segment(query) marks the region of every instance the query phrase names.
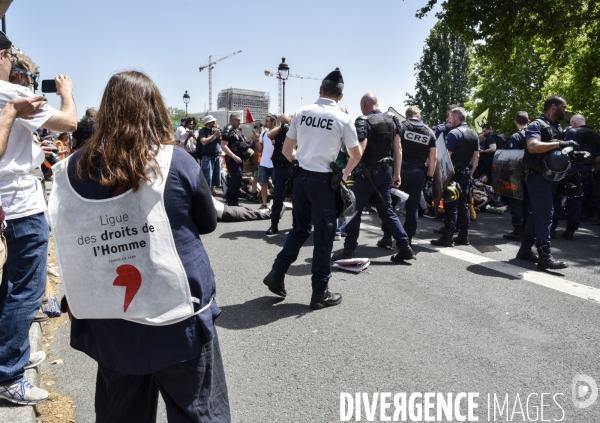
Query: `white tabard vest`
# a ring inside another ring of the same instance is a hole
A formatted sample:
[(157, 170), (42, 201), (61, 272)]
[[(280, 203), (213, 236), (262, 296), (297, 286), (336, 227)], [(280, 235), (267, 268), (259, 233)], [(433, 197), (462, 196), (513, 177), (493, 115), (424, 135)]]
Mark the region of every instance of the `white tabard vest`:
[(75, 192), (68, 179), (67, 170), (68, 159), (53, 166), (54, 181), (49, 203), (49, 213), (60, 271), (70, 309), (74, 316), (81, 319), (124, 319), (148, 325), (167, 325), (183, 320), (208, 308), (210, 303), (195, 313), (193, 303), (199, 303), (198, 299), (191, 297), (188, 280), (182, 263), (177, 253), (171, 229), (164, 205), (163, 194), (173, 152), (173, 146), (162, 146), (156, 158), (162, 175), (150, 183), (142, 181), (137, 192), (130, 190), (118, 196), (102, 200), (85, 199)]

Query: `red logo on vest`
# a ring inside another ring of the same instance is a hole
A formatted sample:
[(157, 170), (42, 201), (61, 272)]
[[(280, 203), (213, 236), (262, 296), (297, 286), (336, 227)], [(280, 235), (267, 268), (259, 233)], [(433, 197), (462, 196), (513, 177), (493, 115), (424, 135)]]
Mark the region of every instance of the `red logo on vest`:
[(114, 280), (113, 285), (116, 286), (122, 286), (126, 287), (124, 302), (124, 312), (126, 312), (130, 304), (140, 288), (142, 281), (142, 277), (140, 272), (134, 265), (125, 264), (118, 267), (116, 271), (119, 276)]

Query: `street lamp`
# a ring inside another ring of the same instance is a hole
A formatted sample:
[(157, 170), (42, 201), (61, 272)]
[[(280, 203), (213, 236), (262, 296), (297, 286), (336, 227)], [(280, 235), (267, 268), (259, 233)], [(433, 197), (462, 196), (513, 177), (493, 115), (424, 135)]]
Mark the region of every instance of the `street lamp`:
[(288, 78), (289, 74), (289, 67), (288, 65), (285, 61), (285, 57), (283, 57), (281, 62), (278, 67), (279, 78), (282, 80), (283, 88), (282, 93), (283, 91), (283, 100), (282, 111), (285, 112), (285, 82)]
[(190, 101), (190, 97), (187, 90), (186, 90), (184, 95), (183, 96), (183, 101), (185, 105), (186, 109), (186, 118), (188, 115), (188, 105)]

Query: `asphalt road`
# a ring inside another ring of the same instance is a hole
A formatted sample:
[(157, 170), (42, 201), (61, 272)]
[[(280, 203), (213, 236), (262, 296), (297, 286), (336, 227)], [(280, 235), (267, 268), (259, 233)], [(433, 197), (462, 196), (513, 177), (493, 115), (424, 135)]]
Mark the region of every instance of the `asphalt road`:
[[(600, 342), (600, 263), (598, 227), (585, 225), (572, 242), (557, 238), (553, 245), (555, 257), (567, 260), (572, 266), (558, 274), (536, 272), (534, 265), (514, 259), (519, 244), (502, 239), (502, 234), (510, 229), (510, 216), (483, 214), (471, 226), (471, 245), (437, 251), (429, 245), (433, 229), (442, 225), (440, 220), (421, 219), (416, 241), (417, 260), (401, 266), (388, 260), (393, 252), (376, 247), (378, 217), (365, 215), (357, 255), (371, 258), (371, 266), (360, 275), (334, 272), (329, 288), (343, 294), (342, 305), (316, 312), (309, 309), (312, 236), (286, 278), (288, 296), (283, 302), (272, 295), (262, 283), (284, 241), (292, 220), (289, 212), (282, 218), (280, 235), (265, 237), (269, 221), (220, 224), (215, 232), (203, 237), (217, 280), (217, 301), (223, 312), (216, 322), (224, 358), (233, 422), (340, 422), (340, 393), (368, 393), (369, 402), (375, 393), (432, 393), (477, 393), (475, 415), (482, 421), (541, 421), (540, 406), (545, 404), (543, 420), (574, 422), (600, 422), (600, 401), (584, 409), (575, 408), (572, 399), (572, 378), (583, 373), (600, 382), (599, 353)], [(69, 347), (69, 325), (58, 329), (51, 348), (52, 357), (64, 359), (64, 367), (51, 366), (57, 390), (75, 398), (76, 422), (94, 422), (93, 400), (96, 368), (93, 360)], [(488, 405), (492, 411), (494, 394), (506, 409), (488, 417)], [(578, 388), (578, 395), (584, 400), (591, 396)], [(361, 405), (361, 421), (369, 421)], [(161, 407), (159, 422), (167, 421)], [(343, 242), (335, 242), (334, 251), (341, 249)], [(459, 407), (466, 413), (466, 400)], [(373, 421), (379, 421), (379, 406)], [(393, 400), (388, 414), (394, 415)]]

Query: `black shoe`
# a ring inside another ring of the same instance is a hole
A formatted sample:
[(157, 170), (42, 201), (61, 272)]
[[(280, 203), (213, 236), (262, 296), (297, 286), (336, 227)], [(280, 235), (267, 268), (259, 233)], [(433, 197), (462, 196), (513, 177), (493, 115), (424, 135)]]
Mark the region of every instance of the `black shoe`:
[(331, 260), (334, 261), (350, 259), (355, 257), (355, 253), (354, 250), (346, 249), (348, 248), (344, 247), (343, 251), (338, 253), (334, 255), (333, 256)]
[(532, 251), (531, 247), (527, 247), (521, 246), (516, 256), (516, 258), (528, 261), (535, 263), (538, 263), (539, 259), (539, 257)]
[[(437, 234), (444, 234), (445, 230), (445, 226), (441, 226), (443, 227), (435, 229), (432, 231)], [(457, 227), (455, 230), (454, 228), (454, 233), (458, 232), (459, 230)]]
[(278, 228), (278, 224), (272, 224), (269, 228), (266, 233), (266, 235), (271, 235), (276, 234), (279, 232)]
[(263, 282), (269, 289), (274, 294), (285, 298), (287, 294), (284, 283), (285, 273), (274, 270), (270, 270), (272, 271), (264, 278)]
[(522, 227), (518, 226), (515, 226), (513, 231), (509, 233), (503, 235), (503, 238), (511, 240), (520, 241), (523, 233)]
[(437, 246), (454, 247), (453, 236), (453, 230), (451, 229), (445, 229), (444, 233), (443, 233), (439, 239), (430, 241), (431, 244)]
[(550, 233), (551, 239), (556, 239), (556, 229), (551, 229)]
[(393, 241), (391, 237), (392, 236), (388, 236), (384, 235), (377, 243), (377, 246), (384, 248), (391, 249), (393, 246)]
[(399, 252), (395, 255), (391, 257), (391, 261), (398, 262), (402, 262), (406, 260), (412, 260), (416, 259), (416, 256), (410, 245), (406, 245), (408, 246), (398, 246)]
[(573, 240), (574, 231), (566, 230), (562, 233), (561, 237), (567, 240)]
[(342, 300), (341, 294), (337, 293), (332, 293), (328, 290), (327, 290), (321, 294), (313, 294), (312, 296), (310, 305), (311, 309), (316, 310), (322, 309), (328, 307), (335, 306), (340, 304)]
[(568, 264), (565, 262), (558, 261), (553, 258), (551, 254), (547, 254), (540, 251), (539, 250), (540, 258), (537, 264), (538, 270), (548, 270), (546, 269), (555, 270), (568, 268)]
[(454, 238), (454, 242), (457, 244), (462, 245), (470, 245), (468, 238), (468, 232), (464, 231), (465, 232), (459, 232), (458, 236)]

